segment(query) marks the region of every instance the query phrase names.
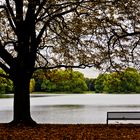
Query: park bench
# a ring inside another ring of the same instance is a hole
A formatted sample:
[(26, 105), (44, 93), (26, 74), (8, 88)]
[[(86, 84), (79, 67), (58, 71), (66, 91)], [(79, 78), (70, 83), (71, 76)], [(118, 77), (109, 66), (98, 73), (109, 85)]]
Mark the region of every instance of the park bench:
[(140, 112), (135, 112), (137, 111), (133, 112), (107, 112), (107, 124), (108, 126), (108, 121), (111, 120), (140, 120)]

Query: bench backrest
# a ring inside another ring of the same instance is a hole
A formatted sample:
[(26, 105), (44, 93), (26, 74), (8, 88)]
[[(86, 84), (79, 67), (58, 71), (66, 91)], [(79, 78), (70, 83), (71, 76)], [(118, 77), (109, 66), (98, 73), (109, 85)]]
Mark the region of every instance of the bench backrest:
[(140, 112), (107, 112), (107, 118), (110, 119), (140, 119)]
[(108, 120), (140, 120), (140, 112), (107, 112), (107, 123), (108, 125)]

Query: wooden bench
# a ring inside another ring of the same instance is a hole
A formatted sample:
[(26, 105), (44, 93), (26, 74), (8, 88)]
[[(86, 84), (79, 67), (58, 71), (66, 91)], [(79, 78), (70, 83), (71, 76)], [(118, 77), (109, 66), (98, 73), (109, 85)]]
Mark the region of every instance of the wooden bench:
[(133, 112), (107, 112), (107, 124), (108, 126), (108, 121), (111, 120), (140, 120), (140, 112), (135, 112), (137, 111)]

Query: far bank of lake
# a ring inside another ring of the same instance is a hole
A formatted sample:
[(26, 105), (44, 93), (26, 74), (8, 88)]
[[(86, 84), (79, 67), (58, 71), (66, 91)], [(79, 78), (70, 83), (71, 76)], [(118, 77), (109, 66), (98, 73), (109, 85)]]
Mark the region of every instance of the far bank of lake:
[[(140, 94), (48, 94), (44, 94), (42, 95), (36, 94), (31, 96), (31, 108), (32, 118), (39, 123), (55, 123), (60, 124), (58, 123), (67, 124), (85, 124), (102, 123), (106, 123), (106, 113), (109, 111), (140, 111)], [(0, 123), (12, 121), (13, 107), (13, 98), (3, 98), (5, 99), (0, 99)], [(115, 123), (121, 123), (116, 121)]]

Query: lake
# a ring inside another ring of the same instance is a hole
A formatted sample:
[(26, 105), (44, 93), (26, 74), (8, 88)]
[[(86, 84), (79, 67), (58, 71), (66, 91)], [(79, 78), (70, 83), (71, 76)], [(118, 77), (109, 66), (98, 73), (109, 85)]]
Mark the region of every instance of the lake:
[[(140, 111), (140, 94), (87, 94), (59, 94), (61, 95), (55, 94), (51, 94), (47, 95), (33, 96), (31, 98), (31, 112), (33, 119), (39, 123), (53, 123), (60, 124), (58, 123), (67, 124), (85, 124), (106, 123), (106, 116), (108, 111)], [(3, 123), (8, 122), (12, 120), (13, 110), (13, 98), (9, 98), (5, 99), (0, 99), (0, 123)], [(121, 122), (115, 121), (111, 123), (123, 123)], [(133, 123), (134, 121), (130, 122), (130, 120), (129, 123)], [(140, 121), (136, 121), (137, 124)], [(124, 121), (127, 123), (129, 121)]]

